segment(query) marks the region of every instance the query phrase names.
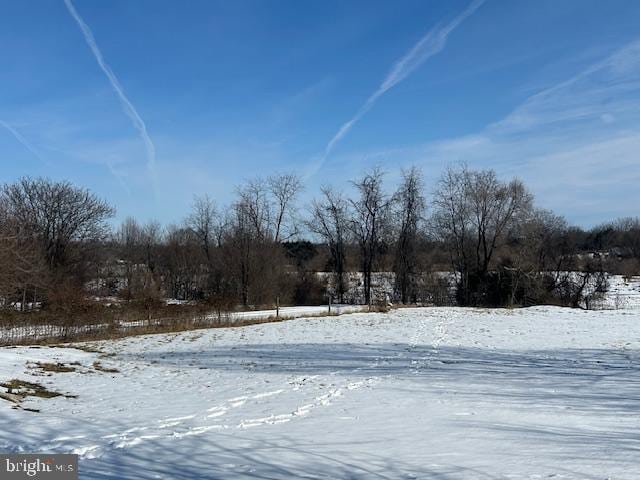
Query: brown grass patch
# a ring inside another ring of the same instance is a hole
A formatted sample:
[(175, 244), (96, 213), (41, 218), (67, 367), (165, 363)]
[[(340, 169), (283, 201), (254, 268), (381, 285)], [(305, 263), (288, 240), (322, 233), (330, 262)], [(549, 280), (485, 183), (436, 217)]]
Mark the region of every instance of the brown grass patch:
[(53, 347), (64, 348), (71, 348), (89, 353), (104, 353), (98, 347), (92, 344), (81, 343), (79, 344), (67, 344), (53, 345)]
[(13, 379), (4, 383), (0, 383), (0, 387), (7, 388), (7, 393), (17, 397), (21, 400), (30, 396), (41, 398), (53, 398), (63, 396), (66, 398), (77, 398), (76, 396), (63, 394), (62, 393), (49, 390), (42, 385), (35, 383), (17, 379)]
[(93, 367), (95, 370), (107, 373), (119, 373), (119, 370), (115, 368), (111, 368), (103, 366), (98, 360), (93, 363)]
[(45, 372), (51, 372), (62, 373), (75, 372), (76, 370), (75, 366), (79, 366), (81, 364), (78, 362), (74, 362), (70, 364), (57, 363), (35, 362), (32, 368), (38, 368)]

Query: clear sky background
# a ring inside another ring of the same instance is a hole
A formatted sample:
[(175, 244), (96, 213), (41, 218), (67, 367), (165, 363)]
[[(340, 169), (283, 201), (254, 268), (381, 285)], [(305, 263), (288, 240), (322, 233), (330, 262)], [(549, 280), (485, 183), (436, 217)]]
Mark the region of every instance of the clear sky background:
[(415, 164), (422, 168), (429, 190), (446, 165), (462, 161), (474, 168), (494, 168), (502, 177), (519, 176), (534, 191), (539, 206), (551, 208), (579, 225), (590, 226), (617, 216), (640, 215), (640, 0), (550, 0), (284, 1), (46, 0), (0, 0), (0, 181), (6, 182), (27, 175), (66, 179), (95, 191), (117, 206), (119, 220), (128, 215), (165, 222), (181, 221), (195, 196), (207, 193), (222, 205), (231, 200), (236, 184), (257, 175), (295, 170), (306, 179), (305, 201), (325, 182), (344, 188), (366, 168), (379, 164), (388, 171), (389, 189), (397, 179), (401, 167)]

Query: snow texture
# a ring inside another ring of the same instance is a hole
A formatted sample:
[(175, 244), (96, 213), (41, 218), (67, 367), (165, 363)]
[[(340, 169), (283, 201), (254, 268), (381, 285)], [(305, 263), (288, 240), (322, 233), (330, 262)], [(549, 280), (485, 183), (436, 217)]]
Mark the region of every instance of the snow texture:
[[(418, 478), (449, 479), (637, 479), (640, 467), (640, 313), (633, 309), (586, 311), (549, 307), (510, 310), (447, 308), (398, 309), (390, 313), (354, 313), (338, 317), (310, 318), (237, 328), (215, 329), (135, 337), (83, 345), (102, 353), (71, 348), (0, 348), (0, 382), (17, 377), (78, 398), (25, 399), (23, 408), (40, 409), (39, 413), (12, 408), (12, 403), (0, 400), (0, 451), (78, 453), (81, 479), (202, 479), (235, 478), (401, 479)], [(76, 363), (74, 372), (44, 373), (35, 362)]]

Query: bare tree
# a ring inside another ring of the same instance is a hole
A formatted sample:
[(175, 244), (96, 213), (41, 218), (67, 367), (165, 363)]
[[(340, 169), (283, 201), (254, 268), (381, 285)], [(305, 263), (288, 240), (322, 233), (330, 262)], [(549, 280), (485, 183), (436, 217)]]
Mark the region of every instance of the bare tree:
[(233, 207), (233, 219), (226, 242), (226, 248), (227, 258), (231, 266), (231, 270), (237, 280), (242, 304), (246, 307), (259, 296), (254, 290), (257, 286), (256, 279), (260, 267), (258, 258), (260, 246), (272, 241), (273, 235), (271, 228), (271, 208), (268, 187), (265, 181), (261, 179), (253, 179), (237, 189), (238, 198)]
[(372, 274), (378, 255), (380, 244), (382, 222), (389, 206), (389, 199), (383, 192), (382, 184), (384, 173), (381, 169), (376, 167), (367, 173), (359, 180), (352, 182), (358, 194), (357, 198), (349, 200), (353, 210), (349, 226), (359, 245), (364, 288), (364, 299), (367, 304), (371, 304)]
[(494, 171), (482, 171), (478, 172), (469, 172), (467, 185), (468, 193), (471, 202), (472, 220), (476, 236), (475, 246), (477, 271), (483, 276), (489, 271), (490, 264), (494, 254), (501, 241), (507, 238), (510, 229), (527, 218), (532, 205), (532, 197), (521, 181), (515, 179), (507, 183), (499, 182)]
[[(202, 252), (202, 238), (191, 229), (175, 225), (167, 226), (161, 265), (163, 283), (170, 297), (181, 300), (195, 300), (204, 297), (206, 272), (203, 271), (203, 263), (205, 252)], [(205, 267), (209, 268), (210, 256)]]
[(275, 238), (272, 229), (272, 208), (269, 197), (269, 188), (266, 182), (262, 178), (257, 178), (249, 181), (244, 185), (237, 189), (238, 200), (235, 205), (236, 215), (236, 219), (242, 226), (242, 230), (247, 232), (252, 231), (257, 238), (263, 240)]
[(395, 258), (394, 262), (395, 284), (395, 290), (403, 304), (408, 303), (411, 296), (416, 297), (416, 277), (418, 265), (417, 252), (418, 235), (420, 224), (423, 220), (426, 207), (426, 202), (423, 192), (423, 183), (421, 174), (415, 166), (407, 170), (402, 171), (402, 182), (393, 197), (394, 215), (397, 219), (397, 230)]
[(256, 229), (256, 210), (247, 207), (241, 196), (239, 200), (233, 207), (234, 215), (232, 223), (224, 240), (222, 249), (227, 269), (236, 283), (239, 294), (240, 300), (244, 306), (267, 304), (275, 301), (279, 291), (281, 276), (285, 268), (285, 264), (281, 245), (274, 242), (272, 236), (267, 234), (259, 223)]
[(162, 240), (163, 230), (161, 225), (156, 219), (148, 222), (142, 227), (141, 234), (141, 239), (142, 245), (144, 262), (152, 276), (155, 272), (158, 254), (158, 248)]
[(196, 197), (191, 212), (186, 221), (186, 225), (192, 230), (197, 237), (204, 253), (208, 264), (210, 264), (212, 259), (212, 250), (216, 236), (216, 229), (218, 224), (217, 219), (217, 210), (214, 201), (208, 197), (208, 194), (200, 197)]
[(92, 241), (104, 239), (108, 231), (106, 220), (114, 215), (115, 211), (110, 205), (85, 189), (73, 186), (68, 182), (56, 182), (46, 179), (25, 177), (14, 183), (4, 186), (1, 195), (9, 216), (15, 220), (18, 227), (21, 231), (34, 235), (40, 240), (47, 263), (52, 270), (68, 265), (71, 260), (70, 250), (75, 247), (80, 249), (89, 245)]
[(450, 167), (442, 175), (435, 190), (432, 201), (433, 213), (430, 220), (433, 232), (436, 238), (447, 247), (453, 269), (460, 277), (458, 281), (459, 289), (468, 292), (468, 279), (470, 267), (470, 258), (469, 245), (472, 232), (470, 209), (466, 194), (466, 179), (465, 168), (458, 169)]
[(116, 243), (119, 248), (119, 259), (122, 263), (122, 273), (125, 285), (120, 292), (128, 302), (132, 300), (134, 284), (136, 280), (135, 276), (140, 273), (138, 264), (142, 262), (141, 254), (142, 244), (142, 228), (133, 217), (127, 217), (120, 226), (115, 236)]
[(133, 217), (127, 217), (121, 225), (116, 235), (116, 241), (119, 248), (119, 253), (122, 264), (125, 287), (120, 292), (127, 301), (134, 300), (139, 300), (143, 297), (158, 296), (160, 292), (161, 282), (162, 257), (163, 228), (158, 221), (150, 221), (141, 226)]
[(320, 236), (327, 245), (331, 256), (331, 263), (335, 275), (336, 293), (340, 303), (344, 303), (344, 297), (347, 288), (345, 279), (346, 259), (346, 246), (349, 222), (347, 201), (340, 194), (328, 187), (321, 188), (322, 196), (320, 200), (313, 200), (310, 207), (310, 219), (307, 223), (307, 228), (312, 232)]
[(225, 208), (224, 211), (217, 215), (213, 230), (215, 243), (215, 247), (219, 248), (222, 246), (225, 236), (227, 236), (230, 229), (233, 224), (234, 220), (234, 214), (233, 209)]
[(553, 279), (552, 284), (556, 283), (563, 267), (562, 263), (566, 260), (565, 251), (560, 245), (560, 241), (565, 232), (567, 227), (565, 219), (547, 210), (539, 209), (533, 209), (528, 217), (523, 219), (512, 229), (509, 254), (503, 263), (503, 268), (509, 273), (510, 281), (510, 288), (509, 305), (515, 305), (519, 302), (526, 304), (534, 304), (541, 300), (554, 287), (545, 284), (545, 278)]
[(230, 219), (225, 219), (224, 247), (238, 283), (241, 301), (245, 305), (268, 302), (270, 296), (274, 302), (280, 294), (279, 289), (282, 281), (285, 264), (281, 242), (290, 238), (297, 232), (295, 216), (295, 198), (303, 186), (297, 176), (287, 174), (270, 177), (266, 180), (258, 178), (248, 181), (237, 189), (237, 199), (232, 208), (233, 213)]
[(297, 221), (295, 217), (295, 207), (294, 203), (298, 194), (300, 193), (303, 187), (302, 183), (299, 177), (294, 174), (282, 174), (273, 176), (267, 179), (268, 187), (273, 200), (274, 208), (274, 241), (277, 243), (291, 239), (298, 234)]
[(613, 222), (613, 227), (618, 233), (619, 238), (617, 242), (623, 255), (632, 257), (640, 261), (640, 217), (627, 217), (625, 218), (620, 218)]
[(27, 307), (27, 300), (32, 301), (32, 306), (38, 301), (38, 294), (46, 293), (49, 286), (47, 267), (45, 262), (37, 247), (30, 238), (20, 238), (13, 229), (7, 228), (6, 224), (1, 224), (0, 229), (0, 297), (4, 306), (11, 304), (14, 299), (20, 298), (20, 310), (24, 311)]
[(460, 287), (461, 299), (464, 304), (484, 302), (487, 291), (487, 276), (490, 271), (496, 251), (509, 237), (510, 229), (527, 218), (532, 207), (532, 196), (520, 181), (515, 179), (507, 183), (499, 181), (493, 170), (473, 171), (463, 167), (459, 169), (448, 169), (441, 179), (434, 196), (434, 223), (442, 239), (451, 243), (455, 270), (460, 274)]
[(243, 305), (248, 307), (250, 299), (251, 280), (253, 275), (254, 263), (254, 246), (257, 236), (255, 229), (256, 220), (252, 212), (250, 215), (247, 205), (247, 200), (240, 195), (239, 201), (234, 204), (233, 209), (234, 213), (233, 222), (229, 231), (229, 235), (225, 242), (225, 246), (226, 258), (233, 276), (236, 280), (240, 293), (240, 298)]

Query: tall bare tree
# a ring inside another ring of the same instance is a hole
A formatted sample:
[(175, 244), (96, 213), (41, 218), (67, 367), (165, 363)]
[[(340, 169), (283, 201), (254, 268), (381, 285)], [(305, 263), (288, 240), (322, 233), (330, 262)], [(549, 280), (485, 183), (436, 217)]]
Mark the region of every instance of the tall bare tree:
[[(173, 298), (181, 300), (195, 300), (204, 297), (206, 285), (205, 280), (206, 276), (203, 267), (205, 252), (202, 252), (201, 238), (191, 229), (175, 225), (171, 225), (166, 228), (165, 243), (161, 262), (162, 268), (161, 278), (169, 295)], [(207, 261), (206, 268), (210, 265)]]
[(307, 228), (312, 232), (318, 235), (327, 244), (331, 257), (331, 262), (335, 277), (335, 289), (340, 303), (344, 303), (344, 296), (347, 289), (345, 277), (346, 263), (346, 247), (349, 223), (348, 204), (341, 194), (328, 187), (323, 187), (321, 191), (322, 195), (321, 199), (312, 201), (310, 208), (310, 219), (307, 223)]
[(119, 260), (121, 260), (123, 280), (125, 284), (123, 289), (119, 293), (124, 294), (124, 298), (128, 301), (132, 300), (135, 277), (139, 273), (138, 263), (142, 263), (141, 253), (142, 245), (142, 228), (133, 217), (127, 217), (120, 226), (115, 236), (115, 241), (119, 248)]
[(421, 173), (415, 166), (407, 170), (402, 171), (402, 182), (393, 197), (394, 216), (397, 220), (397, 232), (394, 264), (395, 280), (395, 291), (403, 304), (407, 304), (412, 296), (415, 302), (416, 289), (416, 277), (418, 266), (417, 250), (418, 246), (418, 237), (420, 225), (424, 218), (426, 203), (423, 191), (423, 183)]
[(433, 213), (430, 220), (433, 232), (436, 238), (446, 246), (449, 253), (453, 271), (458, 273), (461, 277), (459, 281), (462, 288), (466, 290), (470, 265), (470, 258), (469, 245), (472, 234), (470, 208), (466, 193), (466, 168), (459, 169), (448, 167), (439, 180), (432, 201)]
[(188, 227), (192, 230), (197, 237), (207, 261), (207, 264), (211, 264), (212, 256), (212, 249), (215, 244), (217, 221), (217, 210), (214, 201), (207, 195), (195, 197), (191, 213), (188, 217), (186, 223)]
[(353, 212), (349, 224), (352, 232), (357, 240), (360, 252), (364, 289), (364, 297), (365, 303), (370, 304), (372, 299), (372, 274), (379, 251), (382, 225), (389, 205), (389, 199), (383, 190), (383, 183), (384, 172), (378, 166), (366, 173), (362, 178), (352, 182), (358, 194), (355, 199), (349, 199)]
[(294, 174), (281, 174), (268, 177), (267, 182), (273, 204), (274, 217), (273, 221), (274, 241), (277, 243), (291, 239), (299, 232), (297, 219), (295, 217), (295, 202), (296, 198), (303, 188), (302, 182), (298, 176)]
[(255, 237), (261, 240), (274, 239), (274, 234), (272, 227), (272, 207), (269, 196), (269, 188), (266, 182), (260, 178), (256, 178), (247, 182), (236, 190), (238, 198), (235, 204), (236, 218), (237, 224), (241, 225), (244, 232), (252, 232)]
[(155, 274), (158, 256), (158, 248), (162, 240), (163, 234), (163, 229), (161, 224), (156, 220), (150, 220), (142, 227), (141, 234), (141, 238), (143, 250), (144, 261), (149, 271), (152, 275)]

